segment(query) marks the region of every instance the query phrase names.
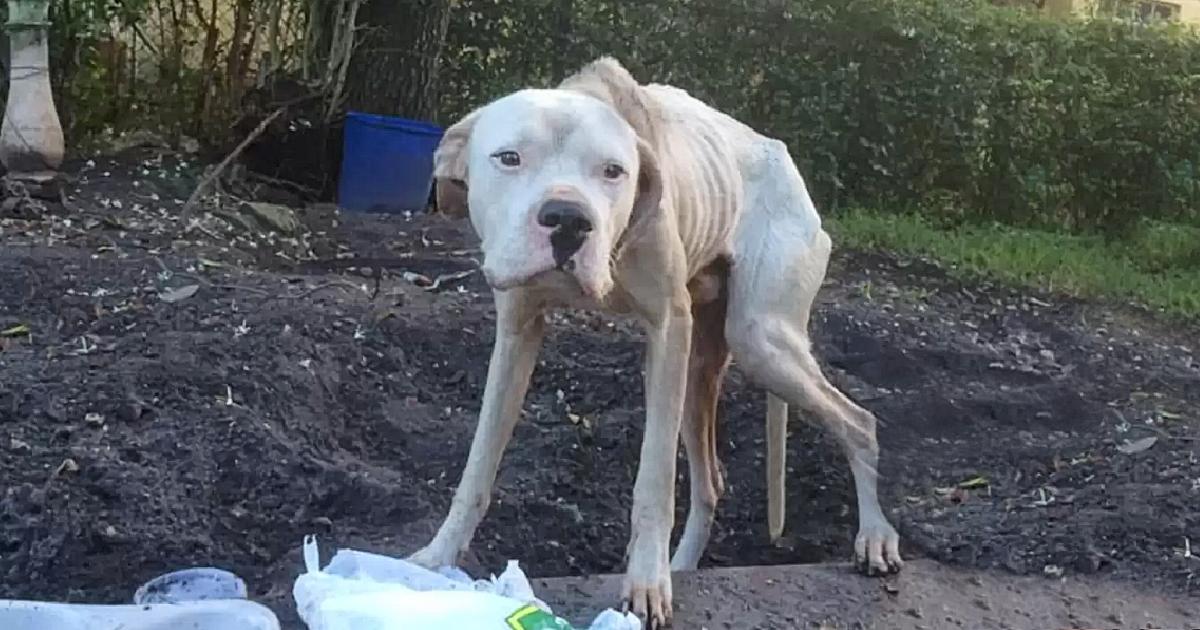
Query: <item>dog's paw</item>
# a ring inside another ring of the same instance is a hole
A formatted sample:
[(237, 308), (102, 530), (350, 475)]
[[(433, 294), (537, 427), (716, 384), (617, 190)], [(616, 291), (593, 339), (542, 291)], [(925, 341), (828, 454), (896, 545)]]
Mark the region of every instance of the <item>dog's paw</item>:
[(899, 537), (894, 528), (884, 519), (876, 523), (863, 523), (860, 527), (855, 543), (855, 563), (861, 572), (869, 576), (882, 576), (899, 572), (904, 564), (899, 553)]
[(625, 612), (631, 611), (640, 618), (645, 620), (647, 629), (663, 628), (670, 625), (672, 610), (672, 595), (671, 570), (664, 554), (655, 554), (650, 558), (643, 556), (639, 562), (638, 554), (633, 554), (623, 582), (621, 609)]
[(645, 621), (647, 629), (663, 628), (669, 626), (672, 612), (672, 597), (669, 571), (665, 577), (642, 581), (627, 574), (624, 583), (621, 608), (622, 612), (632, 612)]
[(408, 561), (429, 569), (458, 566), (461, 550), (442, 544), (435, 540), (429, 544), (408, 557)]

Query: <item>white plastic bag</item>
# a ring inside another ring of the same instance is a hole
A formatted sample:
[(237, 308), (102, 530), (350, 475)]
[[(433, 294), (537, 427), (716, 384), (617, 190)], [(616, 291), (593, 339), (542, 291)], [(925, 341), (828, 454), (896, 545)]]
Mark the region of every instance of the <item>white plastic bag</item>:
[[(451, 567), (434, 572), (403, 560), (352, 550), (339, 550), (323, 571), (319, 567), (318, 550), (315, 538), (308, 536), (304, 544), (306, 572), (297, 578), (293, 591), (300, 617), (311, 630), (575, 630), (565, 620), (555, 617), (547, 606), (535, 597), (528, 580), (516, 561), (509, 561), (504, 572), (487, 580), (472, 580), (464, 573)], [(610, 610), (601, 615), (589, 630), (641, 630), (641, 623), (635, 616)]]

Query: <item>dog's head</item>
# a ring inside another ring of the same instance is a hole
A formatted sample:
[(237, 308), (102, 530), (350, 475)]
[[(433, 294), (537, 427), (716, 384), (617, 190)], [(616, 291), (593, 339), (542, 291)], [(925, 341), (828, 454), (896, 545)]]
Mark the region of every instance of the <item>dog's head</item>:
[(555, 269), (573, 275), (586, 295), (601, 299), (613, 288), (611, 262), (630, 233), (658, 211), (661, 190), (652, 125), (639, 84), (615, 61), (603, 59), (588, 66), (555, 89), (531, 89), (518, 91), (479, 108), (449, 128), (435, 154), (438, 209), (451, 216), (468, 215), (482, 242), (485, 277), (499, 291), (521, 285)]

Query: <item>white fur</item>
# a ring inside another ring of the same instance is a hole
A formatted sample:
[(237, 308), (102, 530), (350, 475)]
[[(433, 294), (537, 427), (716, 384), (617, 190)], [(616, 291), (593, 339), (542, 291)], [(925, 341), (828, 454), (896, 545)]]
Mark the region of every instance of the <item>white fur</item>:
[[(629, 125), (603, 103), (587, 95), (559, 90), (523, 90), (496, 101), (481, 111), (468, 144), (469, 196), (472, 223), (482, 240), (485, 275), (496, 289), (510, 289), (555, 268), (548, 237), (550, 230), (536, 223), (537, 210), (546, 199), (563, 194), (582, 198), (596, 228), (577, 255), (575, 273), (586, 295), (599, 298), (608, 293), (613, 285), (608, 259), (617, 230), (625, 225), (632, 204), (638, 168), (637, 139)], [(516, 168), (505, 168), (492, 156), (507, 149), (519, 153), (522, 163)], [(616, 182), (606, 181), (602, 174), (605, 164), (618, 163), (631, 174)]]
[[(555, 90), (524, 90), (488, 104), (450, 129), (437, 157), (437, 177), (466, 186), (470, 218), (483, 241), (485, 274), (497, 293), (497, 336), (476, 435), (448, 517), (432, 541), (412, 557), (425, 565), (452, 564), (469, 542), (486, 509), (502, 451), (511, 437), (542, 337), (542, 311), (557, 304), (601, 308), (637, 315), (646, 326), (646, 429), (634, 491), (624, 597), (634, 610), (660, 623), (671, 613), (671, 570), (694, 569), (703, 553), (723, 483), (716, 455), (713, 387), (731, 356), (752, 379), (768, 391), (768, 483), (770, 534), (778, 538), (783, 528), (783, 475), (788, 405), (799, 405), (835, 433), (849, 459), (857, 490), (860, 525), (855, 557), (873, 573), (900, 568), (897, 534), (883, 515), (876, 494), (875, 416), (846, 398), (824, 378), (812, 353), (808, 335), (809, 311), (826, 271), (831, 244), (804, 183), (785, 147), (671, 86), (636, 84), (614, 60), (599, 60)], [(547, 231), (533, 219), (542, 201), (565, 193), (583, 200), (596, 228), (578, 255), (574, 271), (554, 271)], [(667, 545), (673, 527), (675, 460), (682, 426), (692, 485), (690, 513), (673, 562)], [(492, 155), (516, 147), (523, 159), (520, 169), (498, 168)], [(598, 169), (610, 161), (625, 165), (630, 177), (618, 182), (605, 181)]]

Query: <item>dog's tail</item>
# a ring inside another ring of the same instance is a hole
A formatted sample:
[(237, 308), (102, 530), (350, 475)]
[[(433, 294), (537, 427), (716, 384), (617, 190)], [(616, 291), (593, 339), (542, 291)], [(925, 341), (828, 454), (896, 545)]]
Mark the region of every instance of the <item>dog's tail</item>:
[(768, 520), (770, 540), (775, 543), (782, 535), (784, 526), (787, 431), (788, 406), (786, 402), (769, 392), (767, 400), (766, 428), (768, 506)]

